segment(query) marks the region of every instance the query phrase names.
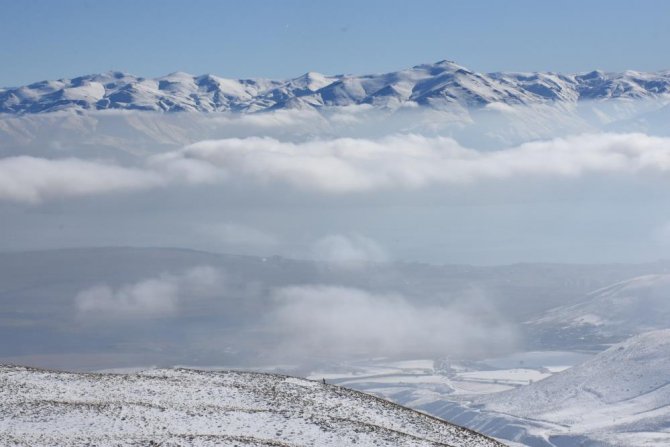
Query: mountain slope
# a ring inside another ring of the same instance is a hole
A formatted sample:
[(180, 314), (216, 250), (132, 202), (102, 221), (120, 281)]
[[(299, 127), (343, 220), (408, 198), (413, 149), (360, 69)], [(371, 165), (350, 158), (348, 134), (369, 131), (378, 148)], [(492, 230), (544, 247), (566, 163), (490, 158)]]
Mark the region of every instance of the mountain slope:
[(639, 335), (614, 346), (579, 365), (528, 386), (480, 398), (478, 403), (487, 411), (553, 425), (554, 434), (587, 436), (614, 445), (661, 445), (670, 441), (669, 423), (670, 417), (670, 330), (660, 330)]
[(482, 433), (533, 447), (645, 447), (670, 445), (670, 330), (658, 330), (633, 337), (604, 351), (577, 365), (525, 386), (506, 391), (477, 396), (447, 397), (443, 400), (416, 401), (412, 406)]
[(659, 273), (639, 276), (604, 287), (589, 294), (579, 303), (560, 307), (550, 310), (543, 317), (527, 322), (527, 328), (537, 338), (546, 338), (556, 334), (562, 339), (587, 340), (592, 343), (598, 341), (605, 343), (623, 340), (633, 335), (648, 331), (670, 327), (670, 275), (666, 273)]
[(153, 370), (135, 374), (78, 374), (5, 366), (0, 368), (0, 441), (1, 445), (60, 446), (87, 445), (168, 445), (321, 446), (364, 445), (497, 447), (500, 443), (468, 430), (358, 392), (307, 380), (267, 374), (235, 372), (207, 372), (178, 369)]
[(598, 71), (582, 74), (532, 73), (476, 73), (450, 61), (442, 61), (434, 64), (424, 64), (396, 72), (370, 75), (343, 75), (329, 76), (311, 72), (294, 79), (284, 80), (249, 79), (227, 79), (211, 75), (195, 76), (179, 72), (156, 78), (143, 78), (120, 72), (111, 72), (50, 81), (43, 81), (20, 87), (0, 89), (0, 113), (27, 114), (69, 110), (137, 110), (163, 112), (193, 111), (204, 112), (228, 111), (237, 112), (253, 112), (266, 110), (311, 108), (328, 106), (371, 105), (375, 107), (396, 108), (402, 105), (418, 105), (438, 109), (478, 108), (494, 103), (531, 105), (558, 101), (571, 103), (583, 100), (630, 99), (648, 99), (670, 95), (670, 71), (651, 73), (628, 71), (621, 73), (606, 73)]

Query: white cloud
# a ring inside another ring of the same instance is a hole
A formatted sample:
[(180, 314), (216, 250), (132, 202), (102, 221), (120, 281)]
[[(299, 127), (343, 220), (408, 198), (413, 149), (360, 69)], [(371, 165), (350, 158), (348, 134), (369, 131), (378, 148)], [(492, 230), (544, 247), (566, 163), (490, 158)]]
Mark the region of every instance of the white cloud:
[(387, 356), (410, 354), (414, 355), (479, 354), (510, 347), (515, 343), (516, 333), (492, 311), (492, 306), (476, 293), (466, 297), (460, 302), (446, 306), (419, 306), (396, 294), (375, 294), (358, 289), (320, 285), (286, 287), (276, 291), (275, 298), (277, 308), (271, 317), (270, 326), (277, 330), (282, 341), (281, 352), (300, 356), (329, 357), (366, 355)]
[(210, 184), (219, 183), (226, 180), (228, 177), (225, 171), (217, 167), (206, 161), (184, 157), (172, 152), (151, 157), (147, 162), (147, 168), (153, 171), (156, 175), (160, 175), (164, 180), (172, 183), (193, 184)]
[(145, 280), (131, 285), (127, 285), (115, 290), (106, 285), (95, 286), (79, 293), (75, 299), (78, 310), (81, 314), (96, 313), (103, 315), (162, 316), (174, 314), (177, 309), (178, 289), (174, 282), (166, 278)]
[(594, 134), (527, 143), (513, 148), (497, 151), (481, 151), (464, 148), (451, 138), (413, 135), (398, 135), (378, 139), (342, 138), (301, 142), (285, 142), (270, 138), (225, 139), (199, 142), (169, 155), (171, 163), (202, 161), (218, 168), (224, 177), (249, 179), (264, 184), (275, 182), (285, 183), (303, 189), (337, 194), (393, 188), (415, 189), (433, 185), (465, 185), (483, 181), (503, 181), (513, 178), (573, 178), (593, 174), (619, 174), (634, 175), (652, 172), (663, 173), (670, 171), (670, 139), (637, 134)]
[(25, 156), (0, 158), (0, 200), (35, 203), (50, 199), (143, 189), (157, 187), (165, 184), (164, 178), (155, 172), (77, 159), (64, 159), (54, 160)]
[(178, 150), (150, 157), (135, 168), (78, 159), (54, 160), (23, 156), (0, 159), (0, 200), (34, 203), (49, 199), (152, 188), (168, 185), (234, 183), (267, 185), (286, 184), (304, 191), (341, 194), (381, 190), (414, 190), (427, 187), (464, 186), (481, 182), (502, 182), (520, 178), (528, 181), (572, 179), (593, 175), (611, 174), (633, 176), (664, 175), (670, 172), (670, 138), (653, 137), (642, 134), (590, 134), (526, 143), (512, 148), (495, 151), (484, 151), (465, 148), (451, 138), (414, 135), (397, 135), (376, 139), (354, 138), (318, 139), (301, 142), (290, 142), (258, 137), (203, 141)]
[(357, 234), (349, 235), (333, 234), (324, 237), (316, 241), (313, 245), (312, 250), (313, 254), (316, 259), (336, 264), (342, 266), (356, 266), (370, 262), (383, 262), (389, 259), (384, 249), (372, 239)]
[(663, 245), (670, 245), (670, 222), (664, 222), (663, 224), (655, 226), (651, 230), (651, 238), (656, 242)]
[(496, 112), (507, 113), (514, 113), (520, 109), (508, 104), (501, 102), (493, 102), (485, 105), (484, 109)]
[(132, 284), (127, 284), (115, 289), (105, 284), (92, 287), (81, 291), (75, 296), (75, 305), (79, 315), (83, 317), (99, 319), (162, 317), (178, 314), (180, 300), (186, 297), (191, 299), (212, 296), (221, 293), (223, 286), (223, 276), (220, 271), (208, 266), (201, 266), (187, 270), (179, 275), (163, 274), (157, 277), (145, 279)]

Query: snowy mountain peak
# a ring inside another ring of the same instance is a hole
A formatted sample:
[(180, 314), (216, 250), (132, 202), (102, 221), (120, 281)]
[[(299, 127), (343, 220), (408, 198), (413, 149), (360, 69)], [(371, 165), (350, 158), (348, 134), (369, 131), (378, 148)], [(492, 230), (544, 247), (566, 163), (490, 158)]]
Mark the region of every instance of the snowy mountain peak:
[(431, 64), (423, 64), (401, 71), (369, 75), (330, 76), (312, 72), (287, 80), (244, 79), (228, 79), (210, 75), (194, 76), (184, 72), (176, 72), (157, 78), (143, 78), (116, 71), (51, 81), (43, 81), (20, 87), (0, 89), (0, 113), (24, 114), (71, 110), (75, 111), (116, 109), (167, 112), (185, 111), (196, 112), (251, 112), (289, 108), (313, 108), (367, 104), (377, 107), (394, 109), (408, 103), (439, 109), (479, 108), (491, 103), (528, 104), (590, 100), (666, 98), (670, 97), (670, 72), (645, 73), (634, 71), (611, 73), (596, 71), (580, 74), (532, 73), (476, 73), (448, 59)]
[(413, 67), (413, 69), (430, 71), (435, 73), (442, 72), (451, 72), (464, 71), (469, 73), (473, 73), (465, 67), (460, 65), (453, 61), (445, 59), (431, 64), (421, 64)]

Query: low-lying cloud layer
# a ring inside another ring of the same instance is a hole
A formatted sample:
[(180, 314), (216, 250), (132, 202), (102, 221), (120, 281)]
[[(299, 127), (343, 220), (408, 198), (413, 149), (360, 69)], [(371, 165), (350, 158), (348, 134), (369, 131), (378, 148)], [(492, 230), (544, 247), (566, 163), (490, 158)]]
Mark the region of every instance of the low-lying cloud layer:
[[(74, 298), (77, 321), (109, 329), (120, 328), (139, 323), (146, 329), (163, 327), (161, 321), (181, 330), (192, 322), (202, 321), (197, 327), (209, 330), (211, 334), (226, 334), (205, 336), (206, 340), (199, 340), (197, 335), (187, 341), (222, 347), (232, 343), (240, 350), (267, 360), (280, 362), (291, 361), (306, 364), (327, 360), (350, 359), (380, 356), (479, 356), (512, 349), (517, 341), (517, 331), (495, 309), (485, 295), (473, 290), (451, 300), (410, 299), (399, 292), (374, 290), (331, 284), (306, 284), (298, 282), (293, 285), (263, 287), (263, 277), (250, 282), (226, 278), (222, 270), (208, 266), (199, 266), (176, 273), (166, 273), (113, 287), (105, 283), (81, 290)], [(239, 359), (250, 360), (243, 353)]]
[(80, 159), (49, 159), (23, 156), (0, 159), (0, 200), (32, 203), (53, 199), (161, 187), (167, 185), (179, 186), (205, 184), (238, 183), (265, 186), (281, 184), (312, 193), (338, 195), (381, 190), (417, 190), (427, 187), (464, 187), (482, 182), (501, 182), (521, 178), (530, 181), (549, 178), (555, 180), (579, 178), (591, 175), (611, 174), (631, 176), (655, 174), (666, 175), (670, 170), (670, 139), (636, 134), (589, 134), (527, 143), (511, 148), (495, 151), (483, 151), (466, 148), (451, 138), (414, 135), (397, 135), (376, 139), (354, 138), (319, 139), (301, 142), (282, 141), (272, 138), (233, 138), (200, 142), (176, 151), (150, 157), (137, 166), (127, 167)]
[(670, 139), (637, 134), (596, 134), (527, 143), (513, 148), (497, 151), (481, 151), (465, 148), (451, 138), (414, 135), (389, 136), (378, 140), (343, 138), (328, 140), (315, 140), (301, 143), (283, 142), (270, 138), (229, 139), (196, 143), (169, 155), (169, 166), (177, 166), (197, 160), (217, 168), (231, 178), (237, 176), (260, 183), (280, 182), (302, 189), (335, 194), (385, 189), (416, 189), (433, 185), (466, 185), (488, 180), (501, 181), (516, 177), (539, 178), (571, 178), (601, 173), (624, 174), (665, 173), (670, 170)]
[(107, 320), (133, 318), (148, 318), (174, 316), (178, 314), (180, 301), (184, 299), (198, 299), (223, 292), (223, 274), (219, 270), (206, 266), (192, 268), (180, 274), (171, 274), (165, 273), (157, 277), (144, 279), (135, 283), (123, 285), (115, 289), (106, 284), (97, 285), (79, 292), (75, 298), (75, 306), (80, 317), (98, 320)]
[(285, 355), (301, 358), (323, 359), (352, 358), (363, 356), (442, 355), (479, 355), (509, 349), (516, 341), (516, 331), (502, 320), (483, 296), (474, 292), (449, 305), (433, 306), (414, 304), (398, 293), (379, 294), (353, 288), (324, 285), (282, 287), (275, 291), (274, 298), (276, 309), (270, 314), (269, 325), (278, 335), (281, 344), (279, 351)]
[(0, 200), (31, 203), (66, 197), (94, 195), (104, 193), (154, 188), (165, 184), (165, 178), (159, 173), (144, 169), (126, 167), (79, 159), (50, 159), (27, 156), (0, 158)]
[(325, 261), (340, 267), (351, 268), (355, 268), (366, 263), (388, 261), (389, 257), (385, 250), (375, 241), (367, 237), (357, 234), (349, 235), (335, 234), (331, 234), (317, 240), (313, 245), (312, 249), (314, 258), (321, 261)]

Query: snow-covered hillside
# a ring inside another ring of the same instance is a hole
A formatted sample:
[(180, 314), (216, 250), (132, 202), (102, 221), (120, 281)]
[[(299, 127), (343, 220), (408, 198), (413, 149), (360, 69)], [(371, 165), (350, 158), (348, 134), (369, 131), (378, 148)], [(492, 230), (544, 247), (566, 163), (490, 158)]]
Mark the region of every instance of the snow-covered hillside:
[(670, 275), (666, 273), (639, 276), (604, 287), (586, 295), (584, 299), (575, 304), (560, 307), (550, 310), (542, 317), (529, 322), (527, 326), (532, 334), (542, 338), (552, 337), (561, 340), (581, 340), (587, 343), (620, 341), (633, 335), (656, 329), (670, 328)]
[(616, 345), (581, 364), (528, 386), (480, 398), (476, 401), (485, 411), (527, 420), (538, 426), (529, 430), (539, 433), (546, 432), (554, 436), (575, 437), (584, 436), (601, 441), (609, 445), (667, 445), (670, 441), (669, 423), (670, 417), (670, 330), (660, 330), (643, 334)]
[[(461, 364), (450, 370), (408, 369), (370, 369), (370, 375), (332, 375), (333, 381), (378, 395), (465, 426), (479, 432), (521, 445), (536, 447), (645, 447), (670, 445), (670, 330), (658, 330), (638, 335), (576, 364), (577, 353), (525, 353), (466, 365)], [(501, 369), (511, 364), (516, 365), (516, 369)], [(516, 359), (528, 360), (521, 367)]]
[(20, 87), (0, 89), (0, 113), (18, 114), (50, 112), (61, 110), (100, 110), (113, 109), (167, 112), (186, 111), (212, 112), (217, 111), (250, 112), (281, 109), (298, 109), (328, 106), (370, 105), (385, 108), (396, 108), (402, 105), (419, 105), (439, 109), (478, 108), (494, 103), (518, 105), (618, 98), (631, 99), (648, 99), (670, 95), (670, 72), (645, 73), (641, 72), (606, 73), (598, 71), (582, 74), (534, 73), (476, 73), (449, 60), (431, 64), (424, 64), (396, 72), (370, 75), (343, 75), (329, 76), (312, 72), (287, 80), (245, 79), (227, 79), (211, 75), (195, 76), (179, 72), (156, 78), (143, 78), (120, 72), (110, 72), (52, 81), (43, 81)]
[(258, 446), (415, 446), (494, 447), (502, 444), (471, 431), (358, 392), (314, 381), (267, 374), (235, 372), (208, 372), (179, 369), (152, 370), (133, 374), (87, 374), (58, 372), (0, 365), (0, 444), (33, 446), (116, 445), (151, 446), (213, 445)]

